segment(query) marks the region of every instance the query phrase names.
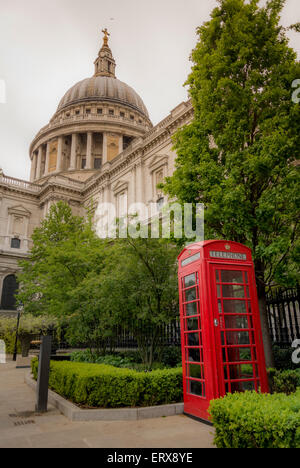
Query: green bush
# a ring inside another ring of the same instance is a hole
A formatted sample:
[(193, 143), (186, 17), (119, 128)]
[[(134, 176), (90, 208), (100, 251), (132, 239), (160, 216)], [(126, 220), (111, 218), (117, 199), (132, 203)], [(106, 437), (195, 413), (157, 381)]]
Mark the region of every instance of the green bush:
[(300, 448), (300, 388), (296, 393), (289, 396), (282, 394), (259, 394), (255, 392), (250, 392), (229, 394), (225, 397), (211, 402), (210, 407), (210, 413), (212, 417), (212, 421), (216, 430), (215, 443), (218, 448)]
[[(182, 401), (182, 369), (171, 369), (159, 370), (151, 372), (137, 372), (133, 370), (125, 369), (119, 369), (111, 366), (99, 364), (91, 364), (68, 362), (51, 362), (49, 386), (54, 391), (77, 404), (90, 407), (114, 408), (123, 407), (137, 407), (152, 406), (173, 403)], [(35, 380), (37, 377), (38, 363), (35, 358), (32, 362), (32, 369)]]
[(292, 354), (294, 353), (295, 349), (291, 347), (287, 348), (281, 348), (277, 345), (273, 345), (273, 352), (275, 364), (275, 368), (279, 370), (291, 370), (299, 368), (299, 364), (294, 364), (292, 360)]
[(295, 370), (283, 370), (269, 369), (268, 372), (271, 393), (284, 393), (287, 395), (294, 393), (299, 385), (299, 380), (300, 374)]
[(115, 355), (110, 355), (100, 356), (94, 353), (91, 353), (89, 349), (84, 351), (74, 352), (71, 355), (71, 361), (74, 362), (92, 363), (97, 364), (104, 364), (120, 368), (127, 368), (132, 366), (132, 360), (121, 356)]
[[(5, 333), (0, 333), (0, 340), (3, 340), (5, 343), (6, 349), (6, 353), (9, 354), (14, 354), (15, 342), (16, 333), (14, 332), (7, 332)], [(21, 352), (21, 348), (20, 339), (18, 342), (17, 351), (19, 355)]]

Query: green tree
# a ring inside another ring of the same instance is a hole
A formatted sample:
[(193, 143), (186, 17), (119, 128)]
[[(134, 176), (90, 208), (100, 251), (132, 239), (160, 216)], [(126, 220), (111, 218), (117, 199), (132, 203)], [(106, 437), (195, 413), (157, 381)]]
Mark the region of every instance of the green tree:
[(57, 317), (68, 326), (68, 336), (73, 341), (90, 342), (100, 348), (104, 328), (103, 323), (105, 319), (100, 308), (91, 297), (89, 284), (91, 277), (97, 277), (103, 268), (104, 256), (104, 242), (97, 237), (93, 229), (91, 216), (84, 218), (73, 215), (70, 207), (62, 202), (52, 206), (48, 215), (43, 221), (41, 227), (35, 230), (32, 237), (33, 245), (28, 258), (20, 262), (22, 270), (19, 276), (20, 287), (17, 300), (24, 305), (25, 313), (31, 313), (35, 315), (48, 315)]
[(262, 8), (257, 0), (220, 0), (218, 7), (212, 11), (211, 20), (198, 29), (199, 40), (192, 54), (193, 68), (187, 82), (195, 111), (193, 122), (182, 129), (175, 135), (175, 149), (178, 156), (174, 175), (166, 181), (164, 188), (167, 193), (181, 202), (201, 203), (205, 205), (205, 238), (226, 239), (247, 244), (253, 250), (266, 356), (268, 367), (273, 364), (271, 345), (266, 312), (266, 288), (273, 284), (294, 285), (297, 280), (300, 255), (299, 234), (299, 175), (295, 162), (299, 158), (300, 138), (300, 107), (292, 101), (292, 82), (300, 76), (300, 66), (295, 53), (289, 46), (285, 30), (280, 25), (280, 14), (286, 0), (268, 0)]
[(151, 368), (154, 356), (159, 346), (160, 329), (175, 319), (178, 313), (178, 298), (176, 257), (179, 249), (173, 244), (162, 239), (145, 239), (141, 238), (135, 239), (129, 237), (125, 239), (119, 239), (111, 246), (109, 254), (106, 260), (106, 266), (101, 276), (101, 282), (106, 311), (117, 318), (117, 323), (127, 326), (137, 340), (140, 353), (146, 367)]

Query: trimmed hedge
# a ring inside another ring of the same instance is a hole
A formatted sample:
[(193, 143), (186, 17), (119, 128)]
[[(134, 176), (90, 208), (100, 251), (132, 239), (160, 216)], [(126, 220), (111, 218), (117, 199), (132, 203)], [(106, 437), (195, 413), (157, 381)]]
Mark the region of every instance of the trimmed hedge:
[(268, 369), (268, 373), (271, 393), (284, 393), (288, 395), (296, 392), (297, 388), (300, 383), (299, 379), (300, 375), (298, 370), (284, 370)]
[[(149, 372), (137, 372), (133, 370), (116, 368), (108, 365), (67, 362), (52, 362), (50, 366), (50, 375), (49, 386), (52, 390), (71, 401), (82, 406), (108, 408), (131, 407), (138, 407), (151, 406), (181, 402), (183, 398), (182, 368), (160, 370)], [(38, 362), (36, 358), (32, 362), (32, 370), (34, 378), (37, 379), (38, 367)]]
[(296, 393), (288, 396), (283, 394), (260, 394), (252, 392), (229, 394), (225, 397), (211, 402), (210, 411), (216, 432), (215, 443), (218, 448), (300, 448), (300, 388)]

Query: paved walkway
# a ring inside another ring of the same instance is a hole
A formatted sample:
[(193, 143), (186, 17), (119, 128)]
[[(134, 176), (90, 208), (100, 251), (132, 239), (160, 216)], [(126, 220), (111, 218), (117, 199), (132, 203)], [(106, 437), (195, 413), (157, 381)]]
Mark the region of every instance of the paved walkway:
[(14, 363), (10, 362), (6, 364), (0, 364), (0, 448), (213, 448), (213, 429), (207, 426), (182, 415), (163, 418), (136, 421), (92, 422), (72, 422), (59, 413), (56, 409), (50, 406), (47, 415), (40, 416), (34, 413), (35, 401), (35, 394), (24, 382), (25, 370), (16, 368)]

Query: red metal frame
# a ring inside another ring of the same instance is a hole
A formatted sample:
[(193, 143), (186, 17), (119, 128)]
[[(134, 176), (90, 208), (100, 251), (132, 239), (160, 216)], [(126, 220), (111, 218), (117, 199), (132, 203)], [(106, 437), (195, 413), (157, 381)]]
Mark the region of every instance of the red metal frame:
[(188, 246), (179, 256), (179, 288), (182, 350), (184, 393), (185, 413), (204, 419), (209, 420), (208, 408), (211, 400), (232, 392), (250, 390), (268, 392), (268, 385), (255, 280), (254, 268), (250, 249), (238, 243), (226, 241), (206, 241)]

